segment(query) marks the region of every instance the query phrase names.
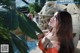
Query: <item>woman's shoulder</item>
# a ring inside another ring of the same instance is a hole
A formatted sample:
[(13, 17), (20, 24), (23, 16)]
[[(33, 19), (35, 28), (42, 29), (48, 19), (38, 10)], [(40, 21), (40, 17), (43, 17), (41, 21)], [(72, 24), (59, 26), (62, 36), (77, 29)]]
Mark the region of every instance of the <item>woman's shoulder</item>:
[(50, 48), (55, 48), (55, 46), (58, 50), (60, 47), (60, 42), (58, 41), (58, 37), (56, 35), (52, 35), (52, 33), (50, 33), (46, 36), (45, 41), (46, 42), (48, 42), (47, 47)]

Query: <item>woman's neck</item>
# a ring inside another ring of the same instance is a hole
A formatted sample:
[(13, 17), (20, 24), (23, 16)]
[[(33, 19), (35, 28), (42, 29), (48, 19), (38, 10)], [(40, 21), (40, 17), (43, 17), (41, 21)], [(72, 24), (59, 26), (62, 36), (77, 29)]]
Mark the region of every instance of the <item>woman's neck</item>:
[(56, 28), (53, 28), (51, 32), (53, 35), (56, 35), (57, 31)]

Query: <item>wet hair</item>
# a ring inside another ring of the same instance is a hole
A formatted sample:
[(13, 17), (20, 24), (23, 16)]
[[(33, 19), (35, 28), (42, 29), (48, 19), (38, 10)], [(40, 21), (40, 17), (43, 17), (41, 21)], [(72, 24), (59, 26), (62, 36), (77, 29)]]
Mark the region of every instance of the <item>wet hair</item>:
[(72, 31), (73, 33), (72, 22), (72, 18), (70, 14), (71, 13), (69, 13), (66, 11), (58, 11), (58, 15), (57, 13), (56, 18), (57, 19), (59, 24), (59, 28), (57, 34), (58, 39), (59, 37), (60, 46), (59, 53), (74, 53), (74, 49), (73, 38)]

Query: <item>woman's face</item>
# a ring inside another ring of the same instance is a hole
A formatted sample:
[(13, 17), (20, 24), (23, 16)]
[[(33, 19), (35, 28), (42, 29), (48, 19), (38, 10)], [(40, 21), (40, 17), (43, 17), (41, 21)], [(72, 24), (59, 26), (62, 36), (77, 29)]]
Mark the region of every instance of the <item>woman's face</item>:
[(58, 13), (57, 11), (52, 18), (51, 18), (49, 22), (49, 26), (53, 28), (57, 28), (58, 24), (58, 19), (57, 21), (56, 17)]

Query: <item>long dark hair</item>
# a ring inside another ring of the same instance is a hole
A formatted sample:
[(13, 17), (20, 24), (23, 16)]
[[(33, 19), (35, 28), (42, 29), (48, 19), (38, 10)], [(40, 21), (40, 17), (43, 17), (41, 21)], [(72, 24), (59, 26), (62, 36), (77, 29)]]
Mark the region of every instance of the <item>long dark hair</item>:
[(56, 18), (58, 21), (59, 25), (59, 29), (57, 33), (57, 37), (59, 38), (60, 44), (60, 48), (59, 53), (73, 53), (74, 51), (73, 37), (72, 32), (73, 32), (72, 23), (72, 18), (70, 14), (71, 13), (69, 13), (66, 11), (59, 11), (56, 17)]

